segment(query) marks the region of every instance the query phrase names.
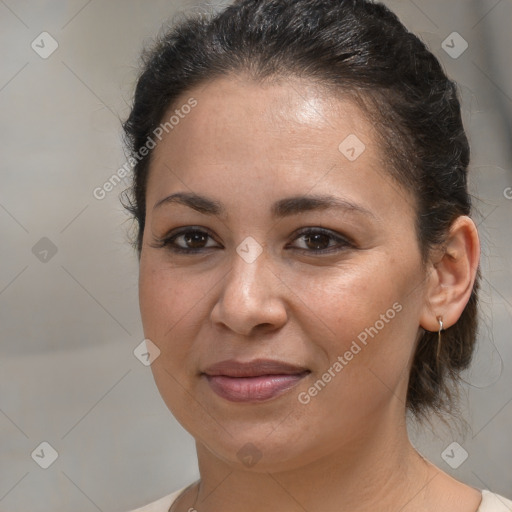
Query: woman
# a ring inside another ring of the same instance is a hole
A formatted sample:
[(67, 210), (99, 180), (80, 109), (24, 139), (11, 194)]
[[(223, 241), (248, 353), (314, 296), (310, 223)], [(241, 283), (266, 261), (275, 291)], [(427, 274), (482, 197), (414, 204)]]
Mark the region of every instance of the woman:
[(445, 75), (435, 57), (384, 6), (363, 0), (239, 0), (211, 19), (199, 17), (178, 24), (148, 55), (125, 129), (136, 166), (129, 208), (138, 223), (139, 285), (141, 315), (156, 384), (170, 411), (195, 439), (201, 480), (138, 510), (147, 511), (380, 511), (495, 512), (512, 510), (512, 502), (485, 489), (481, 491), (456, 480), (426, 460), (410, 445), (405, 424), (408, 412), (418, 419), (450, 409), (459, 372), (469, 365), (475, 342), (480, 249), (467, 189), (468, 146), (455, 85)]

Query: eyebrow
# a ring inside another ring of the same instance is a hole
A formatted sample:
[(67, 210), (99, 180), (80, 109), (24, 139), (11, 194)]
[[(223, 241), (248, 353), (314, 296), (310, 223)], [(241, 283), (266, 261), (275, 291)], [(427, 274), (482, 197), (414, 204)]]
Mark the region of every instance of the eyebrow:
[[(339, 197), (328, 195), (302, 195), (281, 199), (272, 205), (271, 210), (272, 217), (281, 218), (310, 211), (320, 210), (324, 210), (332, 208), (359, 213), (369, 217), (376, 218), (374, 214), (369, 210), (360, 205)], [(153, 207), (153, 211), (167, 204), (180, 204), (188, 207), (203, 214), (219, 216), (227, 214), (224, 206), (219, 202), (194, 193), (184, 192), (179, 192), (168, 196), (158, 201)]]
[(175, 193), (160, 200), (153, 206), (153, 211), (167, 204), (181, 204), (204, 214), (220, 216), (220, 215), (225, 213), (225, 208), (218, 202), (194, 193), (189, 193), (181, 192), (179, 193)]

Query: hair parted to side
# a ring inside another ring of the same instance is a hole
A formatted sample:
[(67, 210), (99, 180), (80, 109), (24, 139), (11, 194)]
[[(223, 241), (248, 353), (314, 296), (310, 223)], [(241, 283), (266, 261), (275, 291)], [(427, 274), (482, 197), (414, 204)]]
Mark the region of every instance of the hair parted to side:
[[(132, 155), (136, 154), (163, 120), (165, 114), (178, 98), (195, 86), (225, 75), (244, 75), (261, 82), (295, 77), (312, 81), (325, 87), (326, 92), (352, 98), (378, 127), (380, 142), (388, 157), (388, 173), (416, 199), (418, 244), (425, 264), (432, 249), (443, 244), (450, 227), (457, 217), (471, 214), (471, 204), (467, 186), (467, 170), (470, 158), (470, 150), (463, 126), (456, 85), (446, 75), (437, 59), (416, 36), (407, 31), (395, 14), (383, 5), (369, 0), (237, 0), (220, 12), (209, 15), (190, 15), (171, 28), (146, 54), (136, 88), (133, 107), (124, 125), (127, 146)], [(477, 295), (481, 273), (479, 269), (470, 299), (458, 322), (442, 332), (441, 350), (437, 358), (437, 333), (423, 332), (418, 342), (411, 369), (406, 406), (417, 419), (427, 418), (430, 411), (440, 414), (451, 410), (462, 370), (468, 367), (473, 354), (477, 331)], [(135, 164), (132, 187), (123, 196), (123, 204), (136, 220), (137, 234), (134, 244), (140, 258), (145, 221), (146, 188), (151, 152)]]

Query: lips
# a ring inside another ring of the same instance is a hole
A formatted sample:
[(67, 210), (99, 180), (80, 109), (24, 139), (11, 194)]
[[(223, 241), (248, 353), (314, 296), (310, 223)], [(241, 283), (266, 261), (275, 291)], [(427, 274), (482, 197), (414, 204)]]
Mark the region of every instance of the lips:
[(310, 371), (306, 368), (279, 361), (264, 359), (256, 359), (249, 362), (238, 362), (234, 360), (225, 360), (208, 367), (203, 373), (212, 376), (221, 375), (231, 377), (254, 377), (266, 375), (292, 375)]
[(232, 402), (261, 402), (279, 396), (293, 387), (310, 372), (307, 368), (280, 361), (259, 359), (248, 362), (238, 362), (234, 360), (228, 360), (220, 362), (206, 368), (202, 375), (207, 381), (211, 389), (218, 395)]

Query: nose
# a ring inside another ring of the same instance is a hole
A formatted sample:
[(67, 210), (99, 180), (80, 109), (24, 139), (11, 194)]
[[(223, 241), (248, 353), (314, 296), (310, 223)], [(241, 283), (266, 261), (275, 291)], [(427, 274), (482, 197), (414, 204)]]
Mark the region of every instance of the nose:
[(286, 323), (288, 314), (285, 305), (284, 295), (287, 289), (276, 273), (271, 269), (263, 252), (255, 261), (248, 263), (236, 254), (234, 256), (233, 266), (223, 280), (223, 286), (211, 313), (211, 319), (214, 324), (223, 326), (238, 334), (246, 336), (276, 330)]

